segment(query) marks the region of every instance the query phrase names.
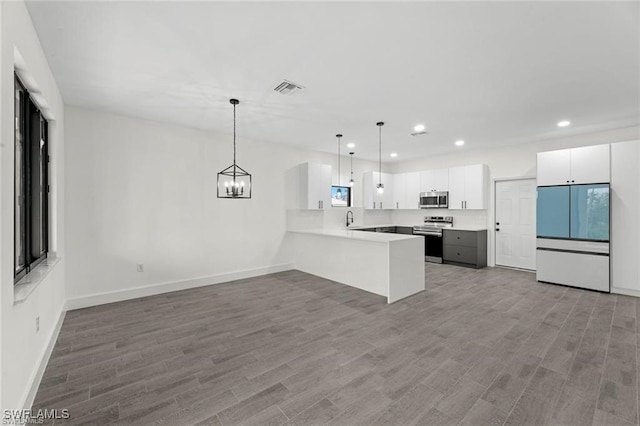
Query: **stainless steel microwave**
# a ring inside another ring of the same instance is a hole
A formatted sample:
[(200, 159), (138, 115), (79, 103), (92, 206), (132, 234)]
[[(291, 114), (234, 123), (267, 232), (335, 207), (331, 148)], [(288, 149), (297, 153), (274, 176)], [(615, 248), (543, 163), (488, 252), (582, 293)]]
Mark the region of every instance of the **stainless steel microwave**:
[(430, 192), (424, 192), (420, 193), (419, 206), (421, 209), (432, 208), (448, 208), (448, 191), (432, 191)]

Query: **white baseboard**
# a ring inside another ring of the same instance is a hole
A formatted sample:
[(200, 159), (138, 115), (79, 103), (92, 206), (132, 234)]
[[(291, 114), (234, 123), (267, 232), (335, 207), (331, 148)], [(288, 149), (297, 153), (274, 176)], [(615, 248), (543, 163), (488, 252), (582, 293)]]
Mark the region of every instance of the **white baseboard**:
[(247, 278), (294, 269), (294, 264), (282, 264), (265, 267), (196, 278), (187, 280), (162, 283), (146, 286), (132, 288), (80, 297), (67, 299), (66, 306), (68, 310), (72, 310), (143, 297), (187, 289), (222, 283), (235, 280)]
[(611, 293), (626, 295), (631, 296), (640, 297), (640, 290), (636, 290), (623, 288), (615, 287), (611, 287)]
[(40, 361), (37, 368), (34, 371), (30, 379), (30, 384), (20, 406), (24, 407), (24, 409), (31, 409), (41, 382), (43, 376), (61, 329), (66, 313), (66, 309), (63, 308), (60, 313), (57, 321), (49, 337), (48, 344), (44, 347), (43, 352), (40, 357)]

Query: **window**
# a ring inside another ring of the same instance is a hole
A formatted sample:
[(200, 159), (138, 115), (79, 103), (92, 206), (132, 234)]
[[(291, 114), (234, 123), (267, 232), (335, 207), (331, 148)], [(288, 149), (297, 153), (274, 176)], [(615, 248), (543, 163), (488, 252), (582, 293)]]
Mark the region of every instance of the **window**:
[(46, 258), (48, 247), (48, 155), (48, 127), (47, 122), (36, 105), (31, 99), (28, 92), (16, 75), (15, 80), (15, 145), (14, 240), (14, 274), (16, 282), (38, 264)]

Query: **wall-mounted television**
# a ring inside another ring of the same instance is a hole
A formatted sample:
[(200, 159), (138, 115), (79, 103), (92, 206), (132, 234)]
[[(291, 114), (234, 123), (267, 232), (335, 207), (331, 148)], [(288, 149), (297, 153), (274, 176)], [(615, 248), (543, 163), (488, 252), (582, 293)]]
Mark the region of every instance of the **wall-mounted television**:
[(332, 207), (336, 206), (341, 207), (351, 207), (351, 187), (347, 186), (331, 186), (331, 205)]

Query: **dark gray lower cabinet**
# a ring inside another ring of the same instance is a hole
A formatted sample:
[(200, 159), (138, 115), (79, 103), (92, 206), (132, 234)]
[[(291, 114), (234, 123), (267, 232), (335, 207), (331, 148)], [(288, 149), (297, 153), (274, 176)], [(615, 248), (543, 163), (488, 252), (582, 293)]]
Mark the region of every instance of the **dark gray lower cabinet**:
[(453, 230), (443, 229), (443, 262), (478, 268), (487, 267), (487, 230), (474, 231), (462, 230)]
[(403, 234), (412, 235), (413, 233), (413, 227), (409, 226), (396, 226), (396, 229), (395, 233), (399, 234)]

